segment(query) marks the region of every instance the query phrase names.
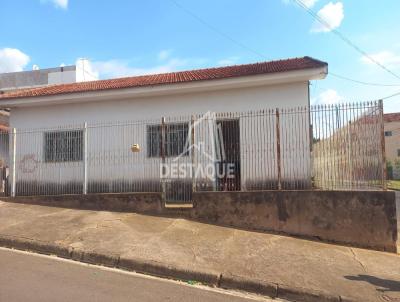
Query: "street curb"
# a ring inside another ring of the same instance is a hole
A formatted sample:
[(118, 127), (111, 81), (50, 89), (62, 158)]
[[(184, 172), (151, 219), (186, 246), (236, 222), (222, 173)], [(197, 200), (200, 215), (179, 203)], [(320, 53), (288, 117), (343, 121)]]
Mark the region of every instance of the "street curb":
[(28, 238), (24, 239), (18, 239), (10, 236), (8, 237), (0, 237), (0, 246), (10, 248), (27, 251), (33, 251), (42, 254), (52, 255), (56, 255), (59, 257), (64, 258), (71, 259), (71, 252), (68, 248), (55, 244), (51, 244), (44, 242), (36, 241)]
[(3, 247), (49, 255), (53, 255), (64, 258), (85, 263), (93, 264), (146, 274), (170, 279), (186, 281), (194, 281), (211, 286), (226, 289), (244, 291), (274, 298), (280, 298), (300, 302), (355, 302), (354, 300), (308, 289), (293, 287), (271, 282), (253, 279), (249, 279), (229, 274), (221, 274), (214, 272), (188, 269), (169, 266), (154, 261), (127, 259), (129, 258), (122, 258), (117, 255), (108, 255), (90, 251), (85, 251), (73, 248), (69, 248), (55, 243), (42, 242), (27, 238), (17, 238), (16, 237), (0, 235), (0, 246)]
[(321, 291), (312, 290), (303, 288), (298, 288), (290, 286), (279, 284), (278, 287), (278, 297), (284, 299), (291, 301), (306, 302), (321, 302), (319, 301), (328, 302), (342, 302), (341, 298), (338, 294), (337, 296), (328, 294)]
[[(221, 276), (220, 287), (226, 289), (240, 290), (259, 294), (273, 298), (277, 298), (300, 302), (340, 302), (344, 301), (339, 295), (335, 296), (321, 291), (317, 291), (303, 288), (298, 288), (262, 280), (248, 279), (241, 277), (228, 274)], [(350, 300), (346, 300), (346, 302), (354, 302)]]
[(259, 294), (267, 296), (273, 298), (278, 298), (278, 284), (276, 283), (261, 281), (252, 279), (251, 280), (241, 277), (228, 274), (226, 275), (221, 275), (220, 286), (221, 288), (228, 289), (240, 290)]
[(164, 265), (164, 264), (156, 262), (151, 262), (144, 260), (136, 260), (132, 259), (120, 258), (119, 263), (117, 267), (124, 270), (133, 271), (152, 275), (162, 277), (170, 278), (178, 280), (190, 280), (217, 287), (220, 278), (220, 274), (214, 272), (195, 270), (184, 268), (178, 268)]
[(196, 270), (192, 270), (185, 268), (178, 268), (164, 265), (164, 264), (152, 261), (140, 260), (121, 258), (117, 255), (108, 255), (90, 251), (85, 251), (78, 249), (65, 247), (60, 245), (41, 242), (26, 238), (22, 239), (9, 236), (4, 238), (4, 234), (0, 239), (0, 246), (4, 247), (50, 255), (54, 255), (59, 257), (81, 262), (86, 263), (93, 264), (122, 269), (122, 270), (138, 272), (160, 277), (178, 280), (190, 280), (217, 287), (220, 279), (220, 274), (215, 272)]

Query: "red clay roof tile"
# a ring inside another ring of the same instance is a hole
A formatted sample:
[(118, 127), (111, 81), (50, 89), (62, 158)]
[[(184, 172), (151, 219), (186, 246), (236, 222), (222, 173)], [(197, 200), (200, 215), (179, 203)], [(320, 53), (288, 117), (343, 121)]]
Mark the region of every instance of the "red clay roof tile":
[(159, 85), (182, 83), (239, 77), (284, 72), (325, 67), (327, 63), (308, 57), (256, 63), (252, 64), (238, 65), (223, 67), (211, 68), (176, 72), (160, 74), (146, 75), (122, 78), (65, 84), (18, 90), (6, 93), (0, 94), (0, 100), (7, 99), (44, 96), (72, 93), (81, 92), (86, 92), (113, 89), (129, 88)]
[(389, 114), (384, 114), (384, 122), (396, 122), (400, 121), (400, 113), (387, 113)]

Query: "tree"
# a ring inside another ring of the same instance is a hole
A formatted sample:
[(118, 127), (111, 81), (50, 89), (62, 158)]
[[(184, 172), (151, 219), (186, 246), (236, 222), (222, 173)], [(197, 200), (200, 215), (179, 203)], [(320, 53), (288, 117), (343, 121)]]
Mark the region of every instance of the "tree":
[(395, 179), (400, 179), (400, 159), (396, 159), (394, 162), (394, 164), (392, 170), (392, 178)]
[(387, 179), (393, 179), (393, 164), (389, 159), (386, 163), (387, 177)]

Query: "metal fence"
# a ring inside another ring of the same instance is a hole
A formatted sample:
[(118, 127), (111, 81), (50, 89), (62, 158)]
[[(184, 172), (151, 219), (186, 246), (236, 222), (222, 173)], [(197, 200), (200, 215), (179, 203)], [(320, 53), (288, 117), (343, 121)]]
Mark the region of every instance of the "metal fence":
[(312, 107), (311, 112), (313, 131), (313, 148), (312, 150), (314, 187), (328, 189), (369, 189), (386, 188), (386, 170), (383, 113), (382, 102), (369, 102), (369, 103), (322, 106)]
[(234, 113), (211, 113), (137, 121), (83, 124), (41, 129), (14, 129), (9, 133), (0, 133), (1, 167), (6, 171), (10, 170), (9, 177), (5, 171), (2, 176), (6, 183), (3, 187), (12, 195), (38, 195), (134, 192), (163, 192), (167, 202), (190, 202), (193, 191), (303, 190), (308, 189), (330, 190), (335, 189), (383, 189), (385, 185), (385, 169), (382, 110), (381, 102), (359, 104), (314, 106), (285, 109), (271, 109)]

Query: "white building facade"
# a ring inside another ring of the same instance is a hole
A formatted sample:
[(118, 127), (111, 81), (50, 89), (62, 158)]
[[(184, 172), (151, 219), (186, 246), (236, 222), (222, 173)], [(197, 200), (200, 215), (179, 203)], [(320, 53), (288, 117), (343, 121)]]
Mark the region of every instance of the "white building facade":
[[(234, 164), (236, 181), (198, 178), (194, 184), (192, 172), (178, 181), (172, 180), (175, 192), (179, 186), (190, 186), (195, 189), (247, 190), (268, 188), (267, 184), (273, 186), (278, 176), (275, 157), (277, 134), (286, 135), (285, 141), (290, 142), (292, 151), (286, 153), (285, 165), (279, 177), (295, 178), (297, 182), (308, 182), (311, 176), (309, 148), (310, 140), (310, 123), (307, 111), (302, 111), (301, 119), (295, 120), (290, 115), (278, 117), (280, 124), (276, 129), (277, 118), (274, 108), (307, 108), (309, 104), (309, 81), (325, 78), (328, 64), (308, 57), (297, 59), (151, 76), (147, 76), (67, 85), (57, 92), (57, 86), (51, 90), (17, 92), (0, 96), (0, 107), (11, 108), (10, 127), (16, 129), (15, 144), (10, 144), (11, 153), (16, 150), (14, 160), (10, 160), (10, 166), (15, 165), (15, 190), (25, 194), (53, 190), (58, 193), (140, 191), (162, 191), (160, 180), (160, 165), (173, 163), (184, 164), (193, 163), (205, 165), (210, 163), (215, 166), (215, 160), (207, 158), (206, 154), (215, 153), (215, 140), (204, 126), (191, 128), (206, 112), (212, 113), (214, 133), (223, 144), (225, 161)], [(204, 147), (185, 151), (187, 143)], [(257, 162), (251, 154), (258, 149)], [(290, 166), (296, 166), (296, 173), (292, 174)], [(131, 146), (137, 144), (137, 150), (132, 153)], [(281, 150), (290, 149), (282, 143)], [(186, 154), (175, 160), (182, 152)]]

